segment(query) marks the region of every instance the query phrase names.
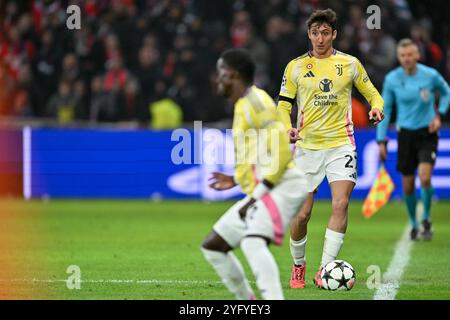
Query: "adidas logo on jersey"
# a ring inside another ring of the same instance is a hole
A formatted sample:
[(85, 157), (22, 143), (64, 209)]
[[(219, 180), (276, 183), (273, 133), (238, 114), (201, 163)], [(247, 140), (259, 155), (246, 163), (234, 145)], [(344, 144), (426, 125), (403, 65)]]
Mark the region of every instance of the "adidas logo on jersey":
[(303, 76), (305, 77), (315, 77), (315, 76), (312, 71), (310, 71)]
[(349, 175), (349, 177), (355, 179), (356, 181), (357, 177), (357, 174), (355, 173), (351, 173), (353, 174)]

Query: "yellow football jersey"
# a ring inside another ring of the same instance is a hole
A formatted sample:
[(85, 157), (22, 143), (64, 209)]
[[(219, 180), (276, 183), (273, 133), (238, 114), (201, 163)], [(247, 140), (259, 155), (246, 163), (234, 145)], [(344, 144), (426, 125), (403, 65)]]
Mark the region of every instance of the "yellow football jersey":
[(353, 84), (357, 89), (363, 95), (372, 107), (383, 111), (384, 102), (381, 96), (370, 80), (363, 66), (357, 58), (334, 49), (332, 54), (329, 58), (320, 59), (316, 58), (309, 52), (289, 62), (285, 70), (279, 95), (278, 110), (281, 115), (284, 124), (289, 128), (291, 127), (290, 115), (293, 102), (297, 101), (298, 108), (297, 127), (300, 131), (301, 140), (297, 142), (299, 147), (315, 150), (333, 148), (346, 144), (354, 145), (354, 135), (352, 117), (351, 95)]
[(251, 195), (256, 184), (264, 179), (275, 185), (278, 184), (286, 170), (295, 166), (293, 161), (286, 130), (276, 109), (276, 105), (272, 98), (264, 91), (254, 86), (252, 86), (245, 95), (236, 102), (234, 107), (233, 128), (233, 135), (236, 163), (234, 179), (241, 187), (244, 193)]

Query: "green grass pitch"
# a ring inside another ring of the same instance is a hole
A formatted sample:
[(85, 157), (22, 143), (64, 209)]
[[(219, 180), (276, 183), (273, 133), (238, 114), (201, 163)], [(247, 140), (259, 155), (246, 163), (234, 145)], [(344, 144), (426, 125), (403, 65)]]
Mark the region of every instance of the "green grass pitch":
[[(59, 299), (233, 299), (200, 252), (199, 246), (213, 224), (232, 202), (208, 203), (189, 201), (167, 201), (160, 202), (134, 201), (37, 201), (13, 203), (18, 208), (19, 224), (29, 231), (22, 235), (29, 240), (15, 256), (16, 263), (27, 269), (30, 279), (18, 279), (16, 285), (24, 292), (31, 288), (35, 294), (32, 298)], [(377, 265), (383, 274), (391, 259), (397, 242), (405, 229), (407, 221), (404, 205), (399, 202), (391, 202), (371, 219), (367, 220), (361, 216), (361, 202), (353, 201), (349, 209), (349, 225), (343, 248), (338, 258), (346, 260), (355, 267), (357, 278), (355, 286), (350, 292), (332, 292), (316, 289), (311, 281), (321, 257), (324, 234), (330, 211), (330, 201), (317, 201), (308, 228), (306, 288), (302, 290), (293, 290), (288, 287), (291, 265), (287, 234), (282, 247), (270, 247), (279, 265), (284, 292), (287, 299), (372, 299), (375, 291), (367, 288), (366, 281), (370, 275), (366, 269), (371, 265)], [(410, 261), (403, 276), (397, 299), (450, 299), (450, 202), (433, 203), (432, 213), (435, 236), (431, 242), (417, 241), (413, 247)], [(81, 289), (68, 290), (65, 280), (71, 275), (66, 272), (69, 265), (79, 266), (81, 271)], [(244, 260), (245, 269), (255, 289), (255, 283), (248, 266)], [(237, 250), (237, 255), (243, 262), (243, 255)]]

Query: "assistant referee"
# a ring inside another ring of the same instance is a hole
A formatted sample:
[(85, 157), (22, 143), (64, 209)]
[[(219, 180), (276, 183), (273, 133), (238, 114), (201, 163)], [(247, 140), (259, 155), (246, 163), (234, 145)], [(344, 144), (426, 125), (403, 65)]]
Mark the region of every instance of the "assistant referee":
[[(387, 144), (386, 133), (391, 115), (394, 101), (396, 105), (397, 115), (396, 126), (398, 130), (398, 152), (397, 169), (402, 175), (402, 181), (404, 197), (411, 224), (410, 239), (415, 240), (421, 237), (425, 240), (431, 240), (433, 232), (431, 226), (430, 212), (433, 189), (431, 183), (432, 172), (437, 157), (438, 133), (441, 126), (441, 119), (449, 109), (450, 95), (450, 90), (447, 83), (437, 70), (418, 63), (420, 55), (417, 45), (411, 39), (403, 39), (397, 45), (397, 57), (401, 65), (387, 74), (384, 82), (382, 95), (384, 99), (385, 121), (380, 123), (377, 127), (377, 140), (379, 147), (379, 156), (381, 161), (385, 161), (387, 157)], [(415, 175), (417, 167), (421, 185), (420, 195), (423, 206), (422, 229), (419, 233), (419, 226), (416, 215)], [(435, 110), (435, 92), (440, 92), (439, 107)]]

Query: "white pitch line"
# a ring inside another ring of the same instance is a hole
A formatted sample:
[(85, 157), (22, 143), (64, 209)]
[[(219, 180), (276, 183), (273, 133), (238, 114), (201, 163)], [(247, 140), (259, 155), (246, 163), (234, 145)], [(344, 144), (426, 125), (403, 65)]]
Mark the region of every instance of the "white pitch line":
[[(187, 285), (196, 284), (222, 284), (221, 281), (192, 280), (171, 280), (149, 279), (138, 280), (132, 279), (89, 279), (85, 280), (81, 279), (80, 282), (83, 283), (96, 283), (119, 284), (189, 284)], [(28, 279), (0, 279), (0, 282), (14, 283), (52, 283), (67, 282), (67, 279), (41, 279), (32, 278)]]
[(31, 192), (32, 182), (31, 178), (32, 174), (31, 160), (32, 160), (31, 148), (32, 144), (32, 132), (31, 127), (27, 126), (23, 128), (23, 195), (26, 200), (30, 199), (32, 195)]
[(409, 236), (410, 229), (407, 227), (399, 241), (397, 243), (395, 251), (387, 270), (384, 274), (382, 282), (380, 286), (375, 293), (373, 300), (394, 300), (398, 291), (403, 273), (409, 262), (410, 258), (410, 254), (414, 241), (410, 240), (410, 234)]

